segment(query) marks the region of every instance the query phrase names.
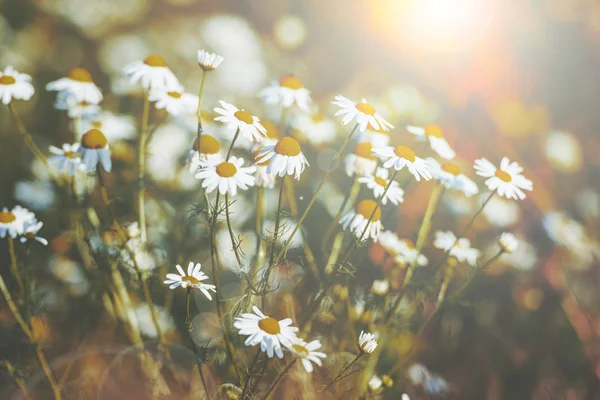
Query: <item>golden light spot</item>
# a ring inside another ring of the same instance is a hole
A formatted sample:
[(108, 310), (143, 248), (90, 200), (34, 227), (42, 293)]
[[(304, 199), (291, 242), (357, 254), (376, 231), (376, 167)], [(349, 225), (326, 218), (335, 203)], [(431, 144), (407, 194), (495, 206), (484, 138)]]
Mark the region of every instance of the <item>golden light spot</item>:
[(320, 113), (316, 113), (311, 116), (311, 118), (312, 122), (317, 123), (323, 122), (326, 119), (324, 115)]
[(153, 55), (149, 55), (144, 61), (144, 65), (145, 64), (152, 67), (167, 67), (167, 65), (164, 59), (160, 55), (152, 54)]
[(192, 276), (184, 276), (186, 277), (182, 277), (182, 282), (189, 282), (193, 285), (195, 285), (199, 283), (200, 281), (196, 278)]
[(356, 109), (364, 114), (372, 116), (375, 115), (376, 111), (375, 107), (368, 103), (364, 102), (361, 102), (356, 105)]
[(309, 355), (309, 350), (305, 347), (301, 345), (297, 344), (293, 344), (292, 346), (294, 351), (300, 355), (302, 357)]
[(370, 218), (375, 209), (375, 212), (371, 221), (376, 222), (381, 219), (381, 208), (377, 207), (377, 203), (373, 200), (363, 200), (357, 205), (356, 209), (356, 213), (361, 215), (366, 219)]
[(403, 158), (413, 163), (416, 159), (416, 154), (413, 150), (406, 146), (400, 145), (401, 146), (397, 146), (394, 150), (395, 155), (401, 158)]
[(354, 150), (354, 154), (360, 157), (372, 160), (377, 160), (377, 157), (372, 154), (372, 144), (369, 142), (361, 142), (356, 145), (356, 146)]
[(446, 163), (441, 166), (442, 171), (446, 172), (452, 175), (456, 176), (460, 175), (461, 171), (459, 167), (457, 165), (450, 163)]
[(91, 129), (82, 136), (81, 142), (82, 146), (89, 149), (102, 149), (106, 147), (108, 143), (107, 139), (101, 131), (97, 129)]
[(275, 335), (280, 333), (280, 327), (279, 323), (276, 319), (269, 317), (268, 317), (259, 321), (258, 325), (261, 330), (271, 335)]
[(222, 162), (216, 167), (216, 171), (218, 175), (224, 178), (228, 178), (232, 177), (236, 174), (237, 170), (236, 166), (232, 163), (228, 162)]
[(251, 114), (243, 110), (239, 110), (235, 112), (234, 115), (237, 119), (247, 124), (252, 124), (253, 122), (253, 118)]
[(3, 85), (11, 85), (16, 83), (16, 79), (12, 76), (8, 75), (3, 75), (1, 76), (0, 77), (0, 84)]
[(81, 82), (87, 82), (85, 83), (93, 82), (92, 76), (90, 72), (86, 69), (82, 68), (74, 68), (68, 73), (67, 77), (72, 80), (74, 81)]
[(281, 155), (290, 156), (298, 156), (301, 152), (301, 148), (298, 142), (294, 139), (286, 136), (278, 141), (274, 148), (275, 152)]
[(220, 149), (220, 145), (217, 139), (210, 135), (204, 134), (200, 137), (200, 147), (198, 150), (198, 139), (195, 140), (193, 144), (193, 149), (198, 152), (202, 154), (217, 154)]
[(16, 216), (10, 211), (0, 211), (0, 223), (8, 224), (16, 220)]
[(268, 166), (270, 162), (270, 158), (265, 161), (258, 163), (257, 161), (259, 157), (258, 156), (260, 152), (259, 150), (258, 150), (253, 153), (253, 159), (255, 164), (259, 166)]
[(167, 95), (173, 98), (178, 99), (182, 97), (182, 93), (178, 92), (167, 92)]
[(494, 175), (504, 182), (508, 183), (512, 181), (512, 176), (508, 173), (500, 169), (497, 169)]
[(376, 176), (374, 179), (375, 183), (382, 187), (386, 187), (388, 183), (389, 182), (385, 179), (379, 176)]
[(261, 121), (262, 126), (263, 125), (266, 130), (266, 134), (268, 138), (278, 139), (279, 135), (279, 130), (277, 126), (272, 122), (268, 120), (265, 120)]
[(303, 88), (303, 85), (299, 78), (293, 75), (289, 75), (282, 77), (279, 82), (279, 85), (282, 87), (288, 88), (293, 90), (297, 90)]
[(441, 129), (438, 125), (432, 124), (428, 124), (430, 125), (425, 126), (425, 133), (427, 136), (439, 138), (444, 138), (443, 133)]

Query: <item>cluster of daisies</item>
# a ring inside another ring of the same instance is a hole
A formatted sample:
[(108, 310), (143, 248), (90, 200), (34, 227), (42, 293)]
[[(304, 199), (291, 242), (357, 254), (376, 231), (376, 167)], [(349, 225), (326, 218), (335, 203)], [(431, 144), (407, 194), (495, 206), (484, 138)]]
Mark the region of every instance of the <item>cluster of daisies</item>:
[(6, 238), (7, 236), (13, 239), (19, 238), (19, 240), (23, 243), (34, 240), (44, 245), (48, 245), (48, 241), (44, 238), (37, 235), (43, 226), (43, 222), (37, 220), (35, 214), (27, 209), (20, 206), (16, 206), (12, 209), (4, 208), (0, 211), (0, 238)]

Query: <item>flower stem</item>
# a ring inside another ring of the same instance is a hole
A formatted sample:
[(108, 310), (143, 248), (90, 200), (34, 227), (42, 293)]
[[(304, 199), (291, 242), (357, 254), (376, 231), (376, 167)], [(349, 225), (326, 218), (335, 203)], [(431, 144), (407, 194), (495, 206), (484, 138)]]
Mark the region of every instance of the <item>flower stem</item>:
[(24, 286), (23, 281), (21, 277), (18, 265), (18, 262), (15, 249), (14, 240), (9, 234), (8, 237), (8, 242), (9, 252), (11, 263), (11, 271), (13, 275), (16, 280), (19, 287), (19, 292), (23, 297), (24, 293)]
[(351, 368), (365, 353), (361, 351), (360, 351), (351, 362), (345, 365), (332, 380), (323, 390), (324, 391), (326, 390), (336, 383), (342, 378), (343, 378), (343, 374)]
[(322, 243), (322, 250), (325, 251), (329, 242), (329, 240), (345, 210), (348, 203), (353, 204), (355, 199), (359, 192), (360, 184), (358, 181), (358, 176), (355, 176), (352, 186), (350, 190), (346, 195), (339, 209), (331, 223), (328, 228), (324, 236)]
[(201, 103), (204, 86), (206, 77), (206, 73), (203, 69), (202, 75), (199, 92), (198, 99), (198, 103), (197, 116), (198, 120), (197, 129), (197, 136), (198, 144), (200, 143), (200, 139), (203, 131), (201, 120), (201, 116), (202, 112), (201, 107)]
[(456, 265), (456, 261), (448, 263), (446, 273), (439, 292), (436, 304), (436, 308), (438, 308), (444, 300), (446, 295), (449, 284), (453, 276)]
[(229, 205), (229, 201), (228, 192), (225, 195), (225, 204), (226, 220), (228, 229), (233, 250), (234, 253), (239, 266), (242, 266), (242, 261), (241, 256), (239, 253), (239, 246), (234, 234), (233, 229), (230, 218)]
[(196, 363), (197, 367), (201, 380), (207, 399), (210, 400), (210, 397), (205, 378), (202, 367), (202, 364), (204, 360), (204, 357), (200, 355), (198, 349), (194, 340), (192, 336), (192, 332), (191, 311), (190, 303), (191, 297), (191, 292), (192, 288), (188, 286), (186, 293), (186, 320), (185, 322), (187, 330), (191, 340), (193, 350), (196, 357)]
[(298, 359), (297, 358), (293, 360), (281, 371), (281, 372), (275, 379), (272, 384), (267, 391), (262, 397), (261, 399), (263, 400), (267, 400), (268, 398), (279, 383), (281, 380), (290, 369), (294, 366)]
[(25, 143), (30, 150), (38, 160), (42, 162), (47, 169), (50, 170), (49, 164), (47, 158), (41, 151), (35, 143), (33, 139), (26, 129), (24, 125), (13, 104), (14, 103), (9, 103), (9, 108), (12, 117), (16, 125), (18, 131), (23, 138)]
[(283, 213), (282, 204), (285, 180), (285, 175), (281, 180), (278, 201), (275, 224), (273, 235), (273, 240), (270, 251), (269, 261), (266, 273), (263, 284), (263, 292), (261, 298), (261, 302), (263, 309), (265, 305), (265, 298), (268, 288), (270, 277), (271, 271), (275, 264), (275, 249), (278, 238), (281, 215)]
[(227, 157), (226, 155), (225, 161), (228, 161), (232, 152), (234, 145), (240, 133), (240, 129), (238, 128), (233, 138), (227, 153)]
[(145, 212), (145, 157), (148, 134), (148, 129), (150, 106), (149, 93), (145, 93), (141, 130), (138, 151), (138, 179), (139, 183), (138, 200), (138, 216), (142, 243), (146, 243), (147, 239), (147, 234)]

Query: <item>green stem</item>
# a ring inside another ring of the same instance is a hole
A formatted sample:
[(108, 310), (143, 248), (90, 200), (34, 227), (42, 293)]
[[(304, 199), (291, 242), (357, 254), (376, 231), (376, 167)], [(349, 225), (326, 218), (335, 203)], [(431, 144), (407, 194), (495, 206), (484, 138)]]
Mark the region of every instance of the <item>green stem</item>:
[(9, 252), (11, 263), (11, 271), (13, 275), (16, 280), (19, 287), (19, 292), (22, 297), (24, 294), (24, 285), (20, 273), (18, 266), (18, 262), (16, 253), (15, 249), (14, 240), (9, 234), (8, 237), (8, 242)]
[(355, 176), (351, 189), (348, 192), (345, 197), (333, 220), (329, 226), (324, 236), (322, 243), (322, 249), (325, 253), (329, 240), (345, 210), (348, 203), (353, 204), (355, 199), (359, 192), (360, 184), (358, 181), (359, 176)]
[(205, 81), (206, 75), (206, 71), (203, 70), (202, 75), (201, 81), (198, 98), (198, 103), (197, 116), (198, 120), (197, 129), (197, 137), (198, 145), (200, 144), (200, 140), (203, 130), (201, 120), (202, 115), (201, 114), (201, 103), (202, 97)]
[(280, 222), (281, 221), (282, 207), (283, 192), (285, 180), (285, 176), (281, 179), (280, 187), (274, 231), (273, 236), (273, 240), (270, 251), (269, 262), (267, 268), (266, 275), (264, 279), (263, 288), (263, 292), (261, 296), (261, 304), (264, 309), (265, 303), (265, 298), (269, 285), (271, 271), (275, 264), (275, 249), (278, 238)]
[(191, 309), (190, 304), (191, 296), (191, 292), (192, 288), (188, 286), (186, 293), (186, 319), (185, 323), (192, 345), (193, 350), (196, 357), (196, 363), (197, 367), (201, 380), (207, 399), (210, 400), (210, 397), (205, 378), (202, 367), (203, 357), (199, 353), (198, 349), (194, 340), (192, 334)]
[(268, 398), (279, 383), (281, 380), (285, 375), (293, 366), (297, 361), (298, 359), (296, 358), (287, 365), (282, 371), (275, 379), (265, 394), (261, 399), (263, 400), (267, 400)]
[(149, 94), (146, 92), (144, 103), (140, 136), (138, 151), (138, 179), (139, 183), (138, 200), (138, 216), (141, 234), (141, 239), (142, 243), (146, 243), (147, 239), (147, 234), (145, 212), (145, 181), (144, 183), (145, 175), (145, 157), (147, 142), (150, 105)]
[(17, 129), (19, 133), (23, 138), (25, 143), (30, 150), (38, 160), (42, 162), (47, 169), (50, 170), (50, 167), (47, 158), (41, 151), (35, 143), (33, 139), (26, 129), (12, 102), (9, 105), (9, 109), (12, 117), (16, 125)]
[(234, 145), (234, 144), (239, 136), (240, 132), (240, 129), (238, 128), (233, 138), (227, 153), (227, 155), (225, 159), (225, 161), (228, 161), (232, 152)]

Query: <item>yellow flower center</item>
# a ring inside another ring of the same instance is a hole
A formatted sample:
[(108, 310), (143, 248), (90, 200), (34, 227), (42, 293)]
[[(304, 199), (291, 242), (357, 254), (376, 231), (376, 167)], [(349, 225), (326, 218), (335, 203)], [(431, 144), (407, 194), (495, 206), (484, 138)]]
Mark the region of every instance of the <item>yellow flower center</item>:
[(289, 75), (282, 77), (279, 82), (281, 88), (282, 87), (289, 88), (289, 89), (296, 90), (300, 89), (304, 86), (300, 80), (300, 79), (293, 75)]
[(234, 115), (237, 119), (247, 124), (252, 124), (253, 122), (253, 118), (251, 114), (243, 110), (239, 110), (235, 112)]
[(325, 119), (326, 119), (324, 115), (320, 113), (316, 113), (312, 115), (311, 118), (314, 123), (319, 123), (325, 121)]
[(366, 219), (370, 218), (374, 211), (375, 212), (371, 221), (376, 222), (381, 219), (381, 208), (377, 207), (377, 203), (373, 200), (363, 200), (357, 205), (356, 209), (356, 213), (361, 215)]
[(304, 346), (297, 344), (293, 344), (292, 347), (294, 351), (302, 357), (305, 357), (309, 355), (309, 350)]
[(354, 150), (354, 154), (360, 157), (372, 160), (377, 160), (377, 157), (372, 155), (372, 144), (369, 142), (361, 142), (356, 145), (356, 146)]
[(3, 85), (12, 85), (16, 83), (16, 79), (12, 76), (8, 75), (3, 75), (1, 76), (0, 77), (0, 84)]
[(460, 175), (461, 172), (459, 167), (457, 165), (450, 163), (446, 163), (441, 166), (442, 171), (446, 172), (452, 175), (456, 176)]
[(96, 120), (98, 121), (93, 121), (91, 124), (93, 128), (99, 129), (99, 130), (103, 128), (103, 124), (102, 121)]
[(403, 158), (413, 163), (416, 159), (416, 154), (413, 150), (406, 146), (400, 145), (401, 146), (397, 146), (394, 150), (395, 155), (401, 158)]
[(495, 173), (495, 176), (499, 178), (501, 180), (507, 183), (511, 182), (512, 180), (512, 176), (508, 173), (500, 169), (497, 169)]
[(164, 59), (160, 55), (152, 54), (153, 55), (149, 55), (144, 61), (144, 65), (145, 64), (152, 67), (167, 67), (167, 65)]
[(375, 183), (382, 187), (386, 187), (388, 183), (389, 182), (385, 179), (379, 176), (376, 176), (374, 179)]
[(82, 138), (81, 141), (82, 146), (89, 149), (102, 149), (106, 147), (108, 143), (107, 139), (103, 133), (99, 130), (94, 128), (85, 133)]
[(4, 223), (5, 224), (10, 223), (16, 220), (16, 216), (10, 211), (0, 211), (0, 223)]
[(182, 277), (182, 282), (189, 282), (194, 285), (199, 283), (200, 281), (196, 278), (192, 276), (184, 276), (186, 277)]
[(236, 166), (232, 163), (228, 162), (222, 162), (216, 167), (216, 171), (218, 175), (224, 178), (228, 178), (232, 177), (236, 174), (237, 170)]
[(195, 140), (193, 144), (193, 149), (197, 151), (202, 154), (217, 154), (220, 149), (220, 145), (217, 139), (210, 135), (204, 134), (200, 137), (200, 146), (198, 150), (198, 139)]
[(73, 151), (65, 151), (64, 154), (64, 156), (70, 159), (74, 159), (75, 157), (75, 152)]
[(440, 127), (434, 124), (430, 124), (425, 127), (425, 133), (427, 136), (439, 138), (443, 138), (443, 133)]
[(168, 96), (172, 97), (173, 98), (178, 99), (182, 97), (182, 93), (178, 92), (167, 92)]
[(88, 83), (93, 81), (91, 74), (87, 69), (81, 68), (74, 68), (68, 73), (67, 77), (73, 81), (84, 82)]
[(258, 150), (253, 153), (253, 155), (254, 163), (259, 166), (268, 166), (270, 161), (270, 159), (267, 160), (260, 163), (257, 162), (258, 156), (260, 152), (259, 150)]
[(32, 240), (36, 238), (36, 234), (32, 232), (27, 232), (25, 235), (26, 238), (30, 240)]
[(276, 144), (274, 149), (277, 154), (288, 156), (296, 156), (301, 153), (301, 149), (299, 143), (294, 139), (290, 137), (284, 137)]
[(365, 102), (361, 102), (356, 105), (356, 109), (362, 113), (368, 115), (372, 116), (375, 115), (376, 111), (375, 107)]
[(264, 127), (266, 130), (266, 134), (268, 138), (276, 139), (279, 137), (279, 133), (278, 128), (274, 123), (268, 120), (263, 120), (265, 121), (261, 121), (261, 123)]
[(279, 323), (276, 319), (269, 317), (268, 317), (259, 321), (258, 325), (261, 330), (271, 335), (275, 335), (280, 333), (280, 327)]

